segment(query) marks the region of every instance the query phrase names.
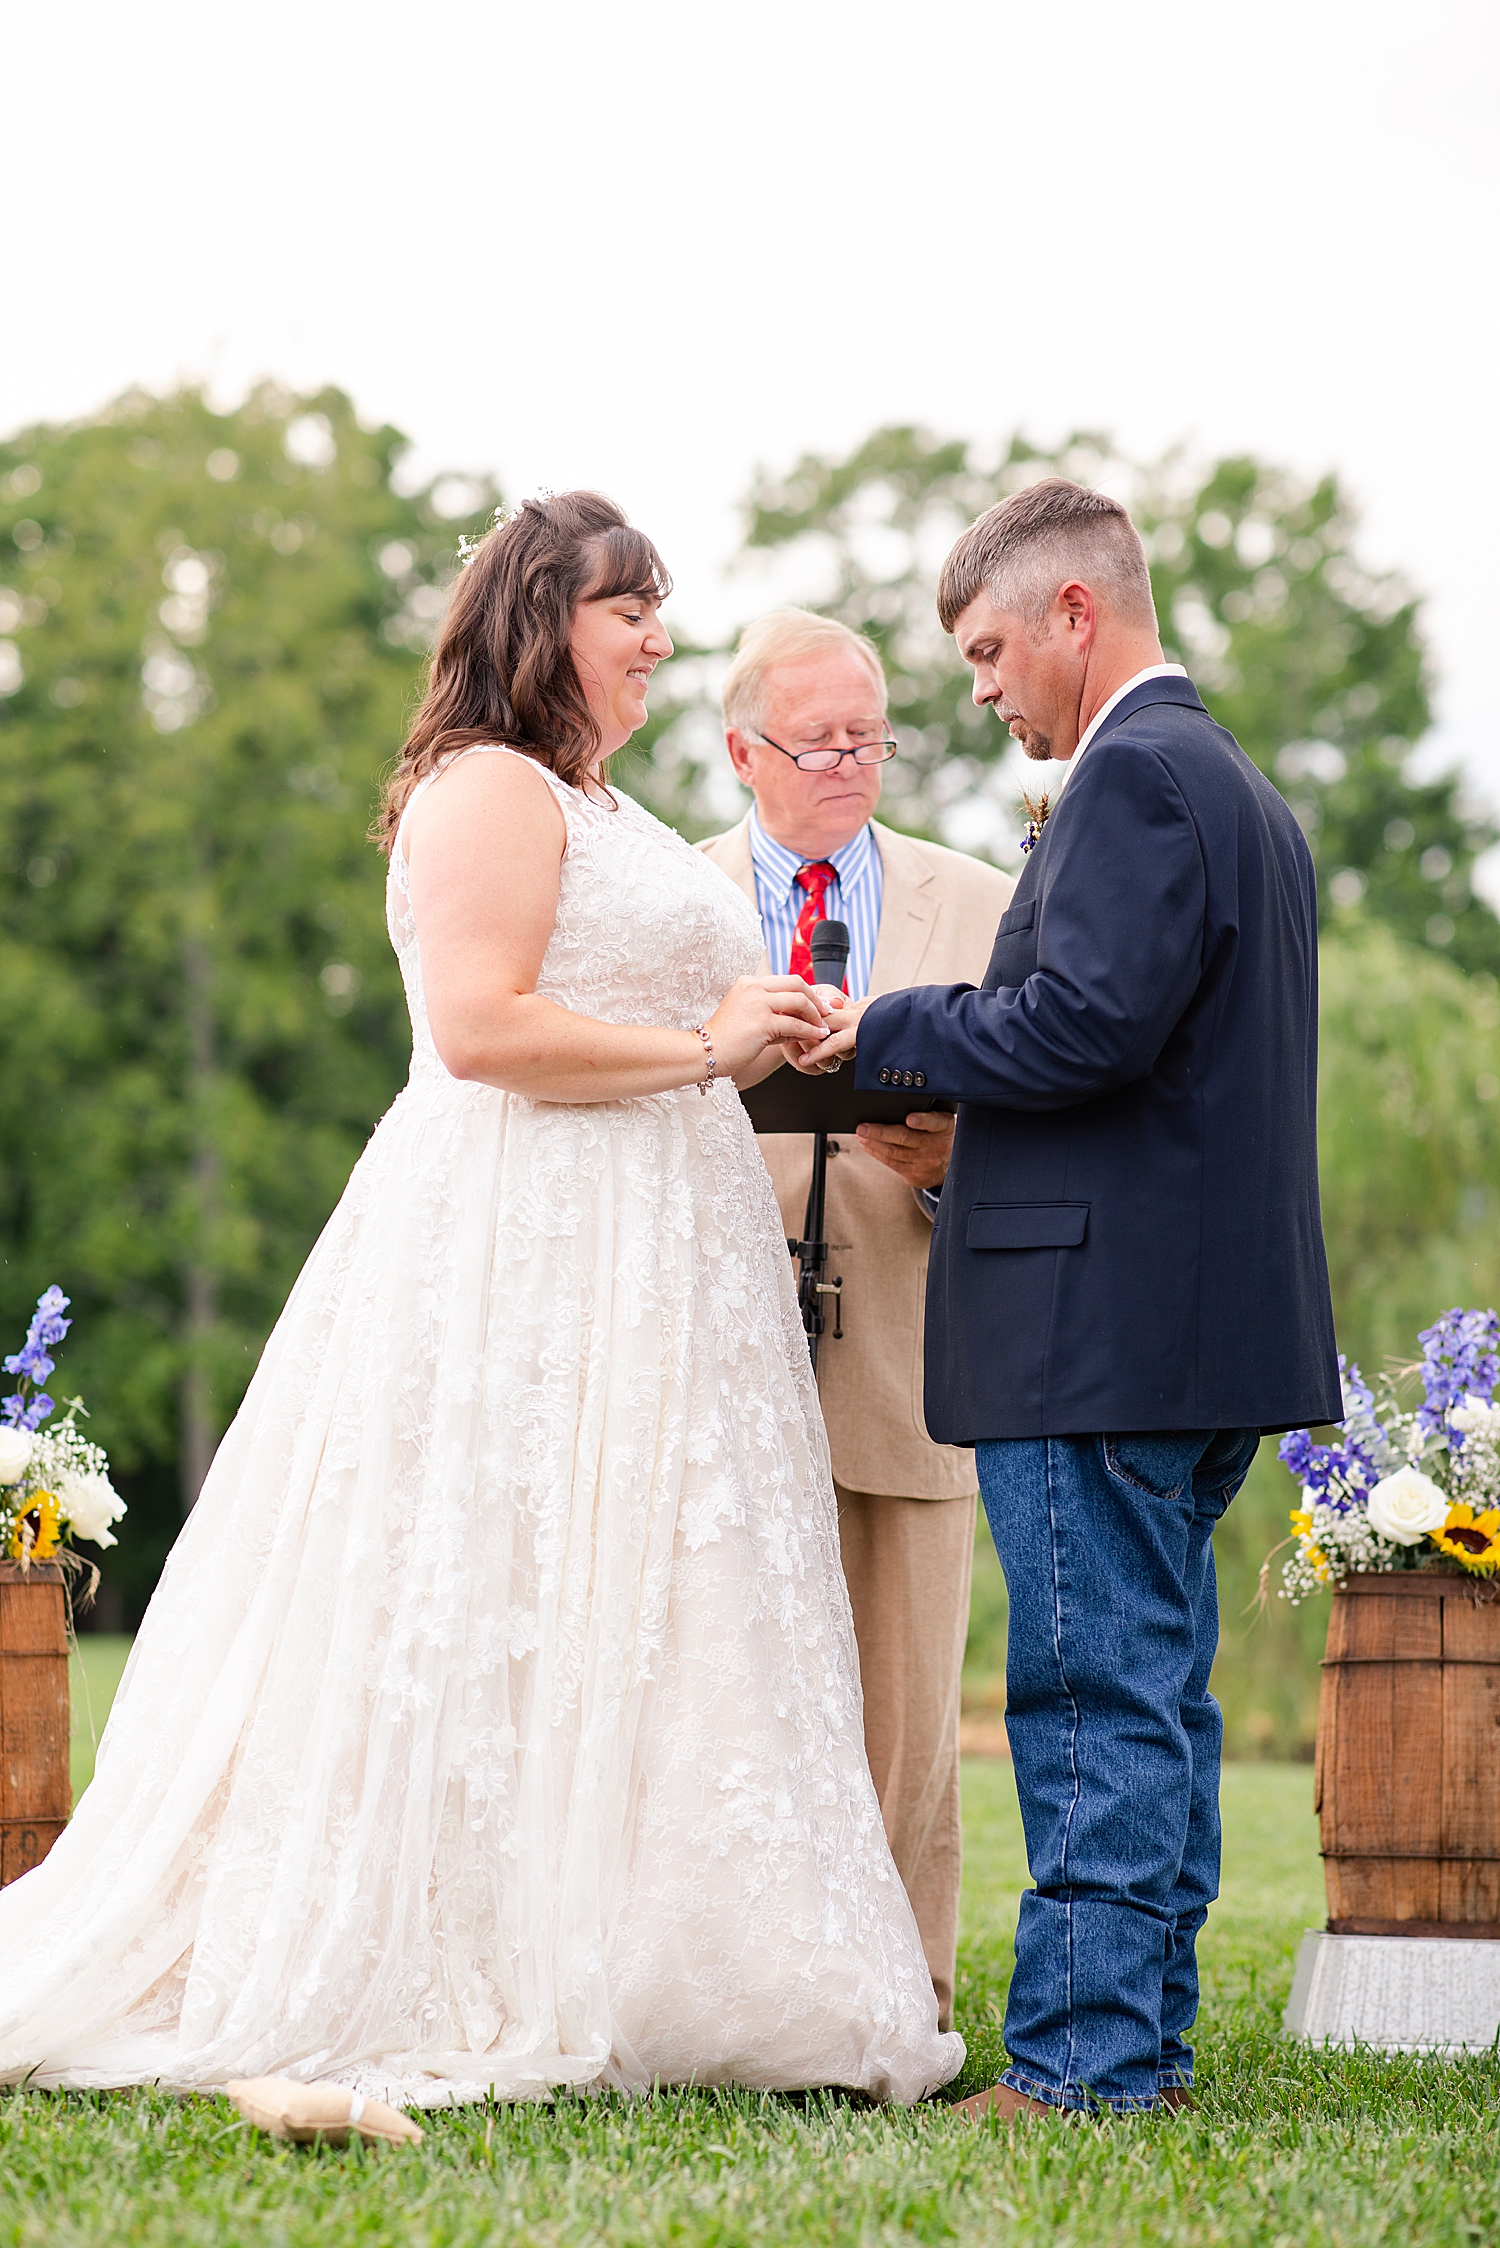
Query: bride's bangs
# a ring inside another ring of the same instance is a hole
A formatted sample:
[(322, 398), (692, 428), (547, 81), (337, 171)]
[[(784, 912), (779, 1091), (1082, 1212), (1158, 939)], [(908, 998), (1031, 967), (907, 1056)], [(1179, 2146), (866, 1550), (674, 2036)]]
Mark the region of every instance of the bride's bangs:
[(585, 598), (591, 601), (630, 596), (660, 604), (668, 598), (672, 589), (672, 579), (651, 539), (631, 525), (623, 525), (603, 531), (598, 537), (599, 577)]

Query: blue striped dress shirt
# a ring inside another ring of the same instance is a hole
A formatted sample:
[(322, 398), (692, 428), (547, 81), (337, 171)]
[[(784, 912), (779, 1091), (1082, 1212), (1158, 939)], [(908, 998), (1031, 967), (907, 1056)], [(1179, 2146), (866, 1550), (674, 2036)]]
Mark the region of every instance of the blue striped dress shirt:
[[(883, 865), (871, 826), (867, 823), (849, 843), (827, 857), (836, 873), (824, 896), (826, 918), (845, 921), (851, 934), (846, 981), (849, 997), (859, 1000), (866, 998), (878, 934), (883, 894)], [(749, 816), (749, 833), (757, 896), (771, 973), (787, 974), (796, 925), (807, 896), (795, 881), (796, 872), (810, 861), (767, 836), (753, 808)]]

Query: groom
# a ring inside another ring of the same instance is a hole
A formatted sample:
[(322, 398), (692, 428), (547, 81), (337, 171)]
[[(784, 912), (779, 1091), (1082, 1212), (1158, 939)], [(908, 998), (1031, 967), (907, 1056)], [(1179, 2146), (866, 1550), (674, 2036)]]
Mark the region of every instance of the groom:
[(1205, 709), (1182, 667), (1163, 661), (1144, 550), (1124, 510), (1106, 495), (1052, 478), (992, 508), (958, 541), (941, 572), (938, 613), (974, 674), (974, 701), (992, 705), (1034, 759), (1071, 761), (1067, 787), (1037, 836), (980, 986), (913, 987), (867, 1003), (817, 1055), (821, 1066), (857, 1049), (860, 1086), (918, 1083), (961, 1106), (934, 1238), (928, 1289), (926, 1419), (934, 1438), (970, 1446), (1010, 1594), (1007, 1719), (1035, 1888), (1023, 1895), (1005, 2029), (1010, 2066), (970, 2113), (1189, 2106), (1196, 1938), (1218, 1886), (1220, 1714), (1207, 1688), (1219, 1623), (1210, 1533), (1245, 1476), (1262, 1433), (1337, 1418), (1341, 1405), (1318, 1203), (1315, 1132), (1316, 905), (1310, 852), (1284, 800)]

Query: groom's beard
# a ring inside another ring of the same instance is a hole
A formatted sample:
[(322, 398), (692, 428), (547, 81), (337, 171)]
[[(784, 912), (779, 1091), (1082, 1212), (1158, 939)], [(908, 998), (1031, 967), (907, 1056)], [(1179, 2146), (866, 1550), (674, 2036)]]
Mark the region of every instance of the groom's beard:
[(1026, 757), (1037, 762), (1047, 762), (1052, 760), (1052, 743), (1050, 737), (1031, 725), (1007, 704), (1001, 703), (997, 708), (997, 716), (1008, 724), (1011, 736), (1019, 742)]

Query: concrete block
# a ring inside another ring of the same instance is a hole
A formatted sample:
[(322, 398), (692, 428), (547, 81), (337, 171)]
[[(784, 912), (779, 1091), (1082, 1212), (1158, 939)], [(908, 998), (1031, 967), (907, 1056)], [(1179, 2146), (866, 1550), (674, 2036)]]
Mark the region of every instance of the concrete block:
[(1463, 1939), (1347, 1936), (1309, 1930), (1302, 1940), (1284, 2021), (1285, 2033), (1317, 2044), (1448, 2055), (1494, 2048), (1500, 2035), (1500, 1942)]

